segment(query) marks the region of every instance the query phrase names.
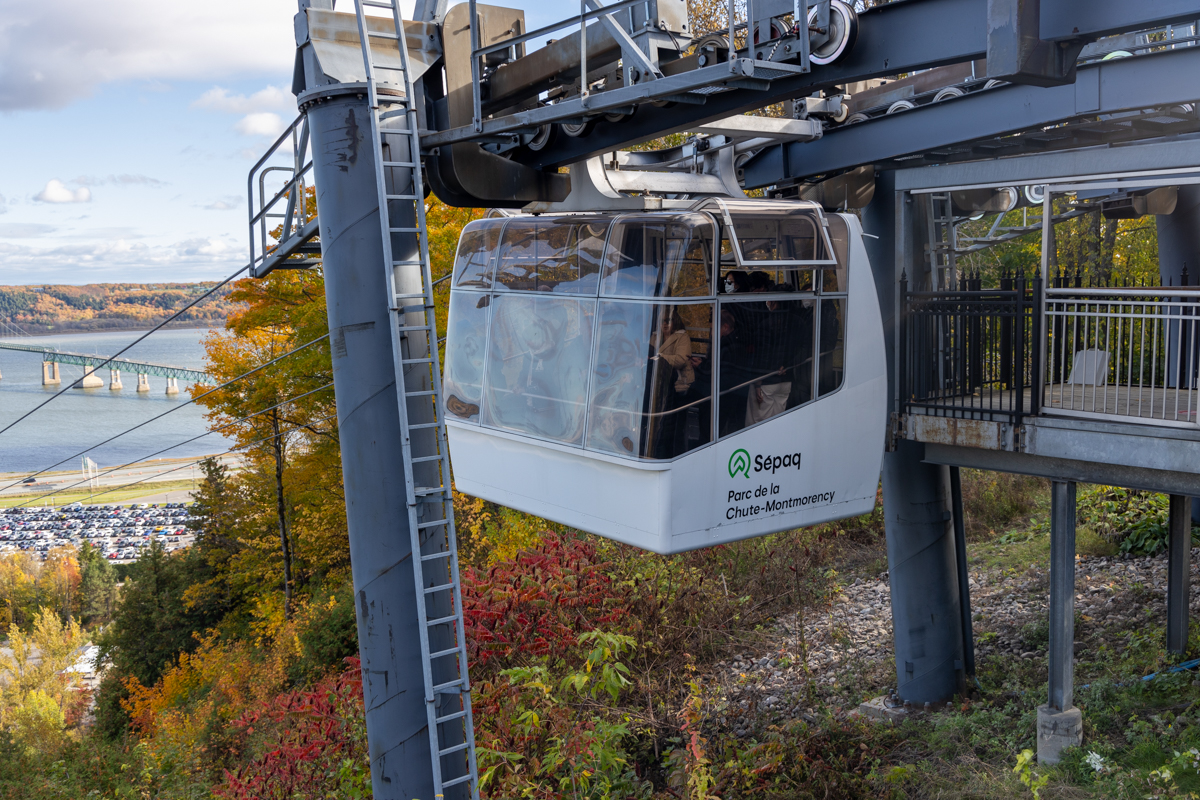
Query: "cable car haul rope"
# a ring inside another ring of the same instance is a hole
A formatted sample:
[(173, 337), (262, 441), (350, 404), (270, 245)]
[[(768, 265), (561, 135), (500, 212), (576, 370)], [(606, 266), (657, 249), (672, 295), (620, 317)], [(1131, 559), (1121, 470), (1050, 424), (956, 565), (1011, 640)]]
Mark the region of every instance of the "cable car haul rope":
[(797, 202), (705, 200), (684, 211), (508, 217), (474, 221), (462, 233), (455, 264), (449, 315), (444, 386), (446, 415), (457, 486), (467, 493), (658, 552), (674, 552), (864, 513), (874, 506), (886, 415), (886, 387), (881, 320), (856, 217), (824, 214), (816, 205)]

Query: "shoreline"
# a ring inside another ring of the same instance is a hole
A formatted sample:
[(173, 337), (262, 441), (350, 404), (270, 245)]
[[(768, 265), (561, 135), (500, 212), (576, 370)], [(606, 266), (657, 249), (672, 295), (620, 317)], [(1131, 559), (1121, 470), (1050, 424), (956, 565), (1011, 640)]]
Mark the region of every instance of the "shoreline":
[[(149, 331), (154, 325), (144, 326), (136, 327), (86, 328), (71, 328), (49, 331), (26, 332), (27, 336), (0, 336), (0, 340), (15, 340), (53, 336), (81, 334), (126, 333), (136, 333)], [(183, 324), (167, 324), (161, 330), (206, 330), (223, 329), (225, 324), (224, 319), (217, 325)]]

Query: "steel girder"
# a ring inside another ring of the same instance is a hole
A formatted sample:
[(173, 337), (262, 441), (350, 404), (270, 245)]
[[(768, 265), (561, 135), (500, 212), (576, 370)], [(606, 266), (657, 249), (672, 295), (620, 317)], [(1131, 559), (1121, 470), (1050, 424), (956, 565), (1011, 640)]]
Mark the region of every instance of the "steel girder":
[[(678, 105), (668, 108), (647, 108), (620, 122), (599, 121), (591, 135), (575, 139), (564, 137), (541, 151), (517, 151), (513, 159), (538, 168), (554, 168), (670, 133), (796, 97), (855, 81), (983, 58), (987, 50), (988, 0), (909, 0), (876, 7), (860, 14), (859, 38), (852, 52), (839, 64), (819, 67), (801, 76), (775, 80), (764, 91), (744, 89), (710, 95), (703, 105)], [(1135, 30), (1200, 18), (1200, 0), (1156, 0), (1152, 3), (1131, 3), (1126, 0), (1044, 0), (1041, 11), (1041, 36), (1057, 41), (1090, 40), (1116, 32)]]
[[(887, 169), (961, 160), (988, 158), (1105, 143), (1105, 130), (1121, 124), (1119, 120), (1100, 120), (1104, 116), (1133, 110), (1168, 107), (1200, 100), (1200, 87), (1193, 78), (1200, 73), (1200, 47), (1191, 47), (1095, 64), (1079, 69), (1076, 84), (1045, 88), (1019, 85), (1008, 85), (829, 131), (819, 140), (802, 144), (787, 144), (762, 151), (744, 166), (746, 188), (780, 184), (871, 163)], [(1129, 130), (1117, 138), (1151, 138), (1177, 132), (1189, 132), (1200, 127), (1193, 114), (1191, 120), (1182, 115), (1173, 131), (1169, 115), (1128, 125)], [(1061, 129), (1047, 128), (1076, 120), (1095, 120), (1094, 124)]]

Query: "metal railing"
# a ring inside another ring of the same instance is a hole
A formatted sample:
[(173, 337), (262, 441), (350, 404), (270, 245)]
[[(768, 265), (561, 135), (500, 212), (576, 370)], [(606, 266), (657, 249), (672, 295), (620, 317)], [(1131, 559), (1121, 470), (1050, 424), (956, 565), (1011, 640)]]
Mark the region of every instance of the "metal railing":
[(1036, 339), (1036, 310), (1041, 302), (1042, 287), (1040, 277), (1029, 280), (1022, 276), (1004, 276), (998, 289), (983, 289), (979, 277), (959, 279), (956, 290), (909, 291), (907, 279), (902, 277), (900, 287), (901, 320), (899, 378), (902, 411), (957, 418), (1008, 422), (1018, 426), (1025, 416), (1040, 412), (1040, 396), (1033, 389), (1040, 370), (1041, 348), (1032, 346)]
[(1196, 425), (1200, 402), (1197, 392), (1200, 338), (1200, 287), (1113, 288), (1053, 287), (1046, 292), (1046, 385), (1044, 410), (1048, 413), (1120, 419), (1162, 425)]
[[(310, 183), (308, 175), (314, 165), (308, 156), (309, 144), (307, 117), (302, 113), (281, 134), (250, 170), (247, 181), (247, 194), (249, 225), (249, 250), (252, 277), (263, 277), (273, 269), (279, 268), (309, 240), (316, 235), (315, 219), (309, 219), (307, 212), (307, 194)], [(269, 161), (290, 141), (293, 164), (289, 166), (267, 165)], [(284, 172), (286, 176), (283, 186), (268, 196), (267, 177), (274, 172)], [(304, 268), (319, 262), (311, 259), (296, 259), (287, 264), (287, 268)], [(281, 228), (278, 240), (273, 242), (272, 233), (277, 226)], [(255, 182), (259, 185), (257, 199), (255, 195)]]

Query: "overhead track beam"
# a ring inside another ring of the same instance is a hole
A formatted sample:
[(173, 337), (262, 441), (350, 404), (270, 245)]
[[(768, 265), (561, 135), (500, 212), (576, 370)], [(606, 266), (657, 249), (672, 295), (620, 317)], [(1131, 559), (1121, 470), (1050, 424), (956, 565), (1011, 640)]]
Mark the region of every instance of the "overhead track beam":
[[(1075, 84), (1053, 87), (1009, 85), (826, 132), (822, 139), (802, 144), (786, 144), (762, 151), (744, 166), (746, 188), (760, 187), (800, 178), (841, 171), (865, 164), (899, 167), (895, 160), (1002, 134), (1036, 130), (1082, 116), (1092, 117), (1135, 109), (1185, 104), (1200, 98), (1200, 88), (1192, 77), (1200, 72), (1200, 46), (1093, 64), (1080, 69)], [(1014, 141), (1010, 152), (976, 153), (979, 159), (1021, 152), (1021, 141)], [(1034, 141), (1025, 146), (1025, 152), (1047, 149)], [(1156, 135), (1147, 130), (1146, 139)]]
[[(879, 6), (859, 14), (859, 37), (852, 52), (842, 62), (793, 77), (775, 79), (765, 91), (734, 91), (709, 94), (705, 104), (660, 108), (616, 122), (599, 121), (591, 135), (575, 139), (564, 137), (540, 151), (517, 152), (513, 158), (538, 169), (554, 168), (674, 132), (691, 130), (695, 125), (750, 111), (780, 101), (851, 82), (987, 57), (987, 0), (912, 0)], [(1168, 0), (1152, 3), (1133, 3), (1111, 0), (1045, 0), (1042, 9), (1041, 37), (1048, 40), (1090, 40), (1113, 33), (1147, 28), (1171, 22), (1200, 18), (1200, 0)]]

